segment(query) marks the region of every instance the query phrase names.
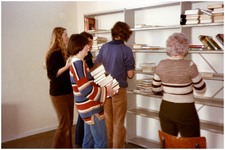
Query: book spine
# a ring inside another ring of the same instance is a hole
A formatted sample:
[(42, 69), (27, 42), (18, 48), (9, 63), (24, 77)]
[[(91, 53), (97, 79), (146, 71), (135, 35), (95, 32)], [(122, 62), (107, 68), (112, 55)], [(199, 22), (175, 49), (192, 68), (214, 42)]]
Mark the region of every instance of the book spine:
[(212, 39), (211, 39), (207, 36), (205, 37), (210, 44), (213, 48), (214, 50), (218, 50), (218, 49), (214, 43), (213, 43)]
[(206, 36), (203, 40), (207, 43), (210, 48), (210, 50), (216, 50), (214, 48), (207, 39)]
[(204, 49), (202, 48), (189, 48), (190, 51), (202, 51)]
[(205, 46), (203, 45), (189, 45), (189, 48), (205, 48)]
[(223, 45), (224, 45), (224, 41), (223, 40), (220, 36), (221, 35), (217, 34), (216, 37), (219, 42)]
[(198, 39), (199, 37), (199, 39), (205, 46), (208, 50), (211, 50), (208, 44), (204, 39), (205, 37), (201, 35), (199, 35)]
[(215, 35), (213, 38), (214, 40), (220, 48), (222, 51), (224, 48), (224, 47), (217, 39)]

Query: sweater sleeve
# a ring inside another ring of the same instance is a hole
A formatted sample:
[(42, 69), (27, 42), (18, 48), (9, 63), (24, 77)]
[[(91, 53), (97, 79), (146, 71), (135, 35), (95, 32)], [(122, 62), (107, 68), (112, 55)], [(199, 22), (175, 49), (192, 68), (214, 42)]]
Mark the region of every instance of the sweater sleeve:
[(160, 62), (156, 68), (156, 69), (156, 70), (153, 77), (152, 87), (152, 91), (156, 93), (163, 92), (163, 89), (161, 80), (158, 74), (159, 69), (157, 69), (157, 67), (161, 66), (160, 65)]
[(197, 94), (204, 94), (206, 91), (206, 85), (198, 71), (196, 64), (192, 61), (190, 63), (190, 68), (188, 69), (189, 71), (190, 76), (193, 84), (193, 86)]
[(132, 70), (135, 68), (135, 63), (132, 51), (129, 47), (125, 54), (124, 62), (127, 67), (127, 71)]
[(62, 67), (64, 66), (61, 66), (60, 62), (62, 58), (62, 56), (60, 56), (61, 53), (57, 51), (56, 51), (54, 52), (53, 52), (47, 61), (47, 75), (49, 79), (54, 80), (58, 77), (56, 77), (58, 70)]
[(100, 87), (97, 85), (92, 81), (88, 79), (88, 68), (86, 64), (82, 61), (80, 60), (72, 63), (71, 67), (70, 65), (70, 69), (71, 83), (73, 88), (74, 94), (78, 96), (81, 95), (85, 97), (90, 100), (96, 101), (104, 103), (104, 102), (106, 98), (107, 91), (106, 87)]

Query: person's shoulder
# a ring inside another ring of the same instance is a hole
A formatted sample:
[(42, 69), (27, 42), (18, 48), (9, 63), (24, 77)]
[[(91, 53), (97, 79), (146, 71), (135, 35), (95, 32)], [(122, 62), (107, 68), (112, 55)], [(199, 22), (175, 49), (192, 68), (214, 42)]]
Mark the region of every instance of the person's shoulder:
[(54, 58), (62, 56), (62, 54), (60, 50), (55, 50), (50, 54), (50, 58)]

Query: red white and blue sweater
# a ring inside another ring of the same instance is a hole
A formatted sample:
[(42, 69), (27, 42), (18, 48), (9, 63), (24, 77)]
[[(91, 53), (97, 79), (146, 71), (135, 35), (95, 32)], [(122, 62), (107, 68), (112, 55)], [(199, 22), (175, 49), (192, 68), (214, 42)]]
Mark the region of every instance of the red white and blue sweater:
[(156, 69), (153, 80), (153, 89), (151, 89), (155, 92), (164, 92), (163, 95), (163, 100), (176, 103), (190, 103), (194, 102), (194, 98), (193, 89), (193, 87), (197, 94), (204, 94), (206, 90), (206, 85), (204, 81), (202, 79), (198, 71), (197, 67), (194, 63), (193, 61), (174, 58), (164, 60), (160, 61), (160, 62), (156, 68)]
[(103, 104), (105, 100), (107, 95), (107, 91), (106, 87), (100, 87), (96, 84), (94, 82), (93, 78), (90, 73), (89, 69), (86, 63), (79, 59), (75, 57), (73, 58), (72, 59), (72, 63), (70, 67), (70, 78), (74, 94), (76, 106), (81, 117), (86, 123), (90, 125), (95, 124), (94, 119), (94, 115), (100, 120), (104, 119), (104, 113)]

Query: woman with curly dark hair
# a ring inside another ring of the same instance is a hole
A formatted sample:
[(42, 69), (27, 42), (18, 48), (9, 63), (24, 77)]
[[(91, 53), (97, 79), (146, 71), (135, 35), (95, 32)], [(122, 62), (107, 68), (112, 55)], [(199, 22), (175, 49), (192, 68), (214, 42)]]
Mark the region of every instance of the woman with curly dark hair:
[(134, 59), (132, 51), (129, 47), (124, 44), (130, 37), (132, 33), (129, 26), (125, 23), (120, 21), (115, 24), (111, 30), (112, 40), (102, 46), (95, 62), (95, 64), (102, 62), (105, 68), (107, 73), (111, 74), (113, 78), (115, 78), (119, 83), (120, 88), (117, 95), (112, 96), (112, 97), (107, 99), (104, 105), (105, 117), (107, 132), (108, 144), (108, 148), (124, 148), (125, 144), (126, 128), (124, 127), (124, 123), (127, 107), (127, 96), (126, 89), (128, 85), (127, 81), (127, 77), (132, 78), (134, 74)]
[(72, 62), (68, 59), (66, 46), (69, 40), (66, 29), (61, 27), (55, 27), (52, 33), (50, 44), (44, 60), (44, 66), (47, 70), (47, 75), (50, 81), (50, 97), (58, 118), (59, 124), (54, 137), (52, 148), (72, 148), (72, 144), (71, 140), (72, 138), (71, 134), (71, 130), (73, 122), (74, 102), (74, 97), (72, 91), (72, 87), (70, 82), (69, 71), (69, 67), (71, 63)]

